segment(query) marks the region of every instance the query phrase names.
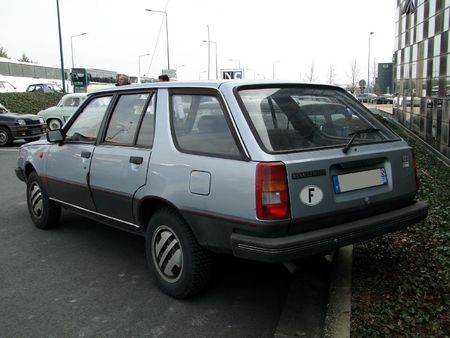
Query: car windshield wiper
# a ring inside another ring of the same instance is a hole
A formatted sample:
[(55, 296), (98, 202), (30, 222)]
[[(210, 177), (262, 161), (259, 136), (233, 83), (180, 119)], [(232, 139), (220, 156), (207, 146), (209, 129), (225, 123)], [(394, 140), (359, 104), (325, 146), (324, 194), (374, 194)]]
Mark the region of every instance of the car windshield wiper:
[(352, 136), (348, 143), (346, 145), (342, 150), (343, 154), (347, 154), (354, 141), (356, 137), (362, 134), (368, 134), (380, 131), (380, 129), (371, 127), (371, 128), (364, 129), (358, 130), (354, 132), (348, 134), (348, 136)]

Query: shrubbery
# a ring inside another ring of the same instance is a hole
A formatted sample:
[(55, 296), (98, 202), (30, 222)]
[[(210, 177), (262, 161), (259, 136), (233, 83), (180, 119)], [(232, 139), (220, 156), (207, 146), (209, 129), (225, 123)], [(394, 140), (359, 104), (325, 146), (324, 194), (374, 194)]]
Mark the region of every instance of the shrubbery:
[(9, 111), (17, 113), (24, 113), (35, 114), (42, 110), (52, 106), (56, 105), (64, 94), (58, 93), (38, 93), (27, 92), (23, 93), (0, 93), (0, 103), (6, 107)]

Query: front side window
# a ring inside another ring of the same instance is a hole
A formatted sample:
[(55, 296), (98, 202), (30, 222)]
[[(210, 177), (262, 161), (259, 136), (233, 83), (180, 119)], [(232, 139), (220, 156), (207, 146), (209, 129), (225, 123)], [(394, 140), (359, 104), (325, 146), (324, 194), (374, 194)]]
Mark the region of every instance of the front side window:
[(66, 132), (66, 141), (85, 142), (93, 143), (96, 141), (98, 133), (102, 120), (111, 100), (111, 96), (106, 96), (102, 97), (98, 97), (90, 101)]
[(397, 138), (393, 133), (383, 127), (351, 98), (337, 90), (329, 89), (292, 87), (284, 88), (260, 88), (242, 89), (238, 91), (238, 97), (259, 142), (267, 152), (289, 152), (315, 148), (345, 146), (353, 135), (358, 134), (353, 144), (385, 141)]
[(240, 153), (226, 119), (224, 110), (218, 99), (214, 95), (192, 94), (175, 94), (171, 96), (171, 112), (172, 124), (176, 143), (181, 151), (193, 153), (200, 153), (223, 157), (238, 157)]
[(134, 143), (134, 139), (144, 107), (149, 97), (148, 93), (144, 94), (131, 94), (121, 95), (111, 117), (107, 130), (105, 140), (106, 143), (119, 144), (125, 144), (130, 145)]

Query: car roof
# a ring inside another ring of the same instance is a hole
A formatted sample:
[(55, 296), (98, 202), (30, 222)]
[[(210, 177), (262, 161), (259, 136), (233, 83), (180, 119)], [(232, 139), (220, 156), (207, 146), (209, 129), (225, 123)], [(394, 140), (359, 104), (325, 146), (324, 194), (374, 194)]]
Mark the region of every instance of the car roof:
[(104, 93), (109, 92), (124, 91), (142, 89), (174, 88), (206, 88), (217, 89), (221, 87), (233, 88), (245, 86), (247, 87), (258, 86), (269, 86), (273, 87), (280, 86), (299, 86), (313, 88), (326, 88), (344, 91), (347, 92), (343, 88), (329, 84), (311, 83), (307, 83), (295, 81), (258, 80), (212, 80), (208, 81), (180, 81), (158, 82), (139, 84), (134, 84), (112, 87), (101, 89), (90, 94)]

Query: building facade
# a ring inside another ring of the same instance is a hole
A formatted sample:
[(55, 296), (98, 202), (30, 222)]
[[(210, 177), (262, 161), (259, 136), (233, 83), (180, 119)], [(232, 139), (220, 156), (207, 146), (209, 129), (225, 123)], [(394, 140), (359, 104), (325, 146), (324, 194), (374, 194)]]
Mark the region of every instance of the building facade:
[(377, 73), (378, 75), (376, 79), (375, 86), (375, 94), (379, 95), (388, 94), (392, 94), (393, 88), (393, 63), (377, 63)]
[(394, 84), (393, 91), (396, 95), (393, 112), (398, 120), (450, 159), (450, 130), (449, 126), (450, 106), (450, 61), (449, 52), (450, 0), (397, 0), (395, 52), (393, 60)]

